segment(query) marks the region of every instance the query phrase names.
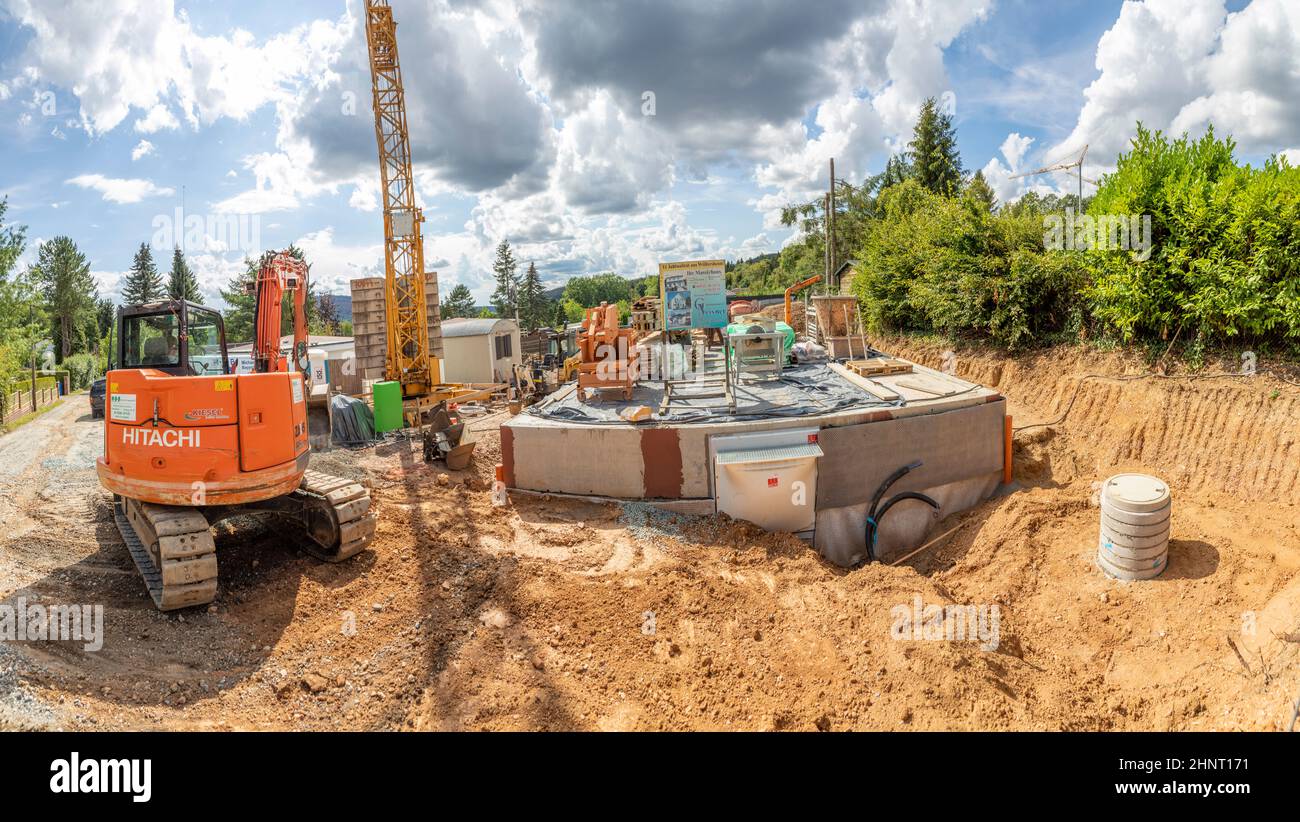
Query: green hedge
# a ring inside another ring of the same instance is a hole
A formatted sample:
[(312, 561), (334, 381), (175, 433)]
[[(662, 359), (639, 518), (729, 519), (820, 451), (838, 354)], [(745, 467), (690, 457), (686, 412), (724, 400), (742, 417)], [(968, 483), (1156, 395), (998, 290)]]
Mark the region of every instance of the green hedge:
[(1274, 158), (1259, 168), (1236, 165), (1232, 139), (1218, 140), (1211, 130), (1199, 140), (1171, 139), (1140, 126), (1130, 152), (1119, 156), (1116, 173), (1107, 176), (1089, 209), (1090, 214), (1151, 215), (1153, 252), (1146, 261), (1120, 251), (1090, 253), (1096, 281), (1088, 292), (1095, 316), (1126, 340), (1142, 337), (1170, 338), (1181, 331), (1184, 340), (1218, 343), (1238, 337), (1300, 341), (1300, 169)]
[(1076, 333), (1083, 311), (1087, 271), (1082, 255), (1057, 255), (1043, 251), (1043, 224), (1041, 214), (1009, 211), (994, 213), (973, 197), (952, 198), (930, 192), (911, 180), (882, 191), (879, 202), (882, 217), (871, 225), (864, 247), (859, 252), (860, 272), (853, 282), (853, 289), (862, 302), (866, 319), (874, 330), (918, 330), (984, 336), (1012, 349), (1065, 332)]

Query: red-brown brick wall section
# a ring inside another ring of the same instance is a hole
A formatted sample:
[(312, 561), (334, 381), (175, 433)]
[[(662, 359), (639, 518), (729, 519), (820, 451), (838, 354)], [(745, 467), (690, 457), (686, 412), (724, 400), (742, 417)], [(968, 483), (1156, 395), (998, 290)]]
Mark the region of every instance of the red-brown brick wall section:
[(674, 428), (646, 428), (641, 431), (641, 447), (644, 469), (644, 497), (651, 499), (681, 499), (683, 480), (683, 464), (678, 431)]
[(515, 480), (513, 444), (513, 431), (507, 426), (500, 427), (502, 462), (504, 474), (504, 481), (507, 487), (515, 488)]

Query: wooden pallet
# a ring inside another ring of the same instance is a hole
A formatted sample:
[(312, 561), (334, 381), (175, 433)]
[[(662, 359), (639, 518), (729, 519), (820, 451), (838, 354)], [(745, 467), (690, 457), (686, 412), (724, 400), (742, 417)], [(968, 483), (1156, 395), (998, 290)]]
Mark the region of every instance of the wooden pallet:
[(846, 364), (849, 369), (860, 376), (877, 376), (902, 373), (909, 373), (913, 371), (913, 365), (909, 362), (900, 359), (889, 357), (877, 357), (864, 360), (851, 361)]

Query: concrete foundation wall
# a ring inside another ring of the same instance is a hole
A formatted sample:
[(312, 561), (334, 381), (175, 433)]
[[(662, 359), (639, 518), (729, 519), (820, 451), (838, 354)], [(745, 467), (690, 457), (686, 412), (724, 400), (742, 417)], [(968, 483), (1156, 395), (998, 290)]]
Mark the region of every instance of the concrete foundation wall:
[(815, 417), (668, 426), (598, 425), (560, 422), (529, 415), (518, 416), (502, 427), (502, 450), (507, 486), (528, 491), (634, 500), (676, 501), (694, 507), (711, 506), (713, 478), (708, 456), (710, 436), (818, 426), (824, 455), (819, 459), (815, 545), (831, 561), (847, 566), (859, 560), (865, 551), (866, 507), (882, 480), (902, 466), (920, 459), (924, 464), (891, 487), (885, 499), (902, 491), (922, 491), (942, 506), (937, 516), (927, 504), (909, 501), (898, 504), (883, 521), (877, 544), (878, 559), (919, 545), (937, 519), (973, 506), (998, 488), (1002, 472), (1005, 401), (995, 393), (982, 389), (959, 398), (949, 398), (944, 404), (858, 411)]

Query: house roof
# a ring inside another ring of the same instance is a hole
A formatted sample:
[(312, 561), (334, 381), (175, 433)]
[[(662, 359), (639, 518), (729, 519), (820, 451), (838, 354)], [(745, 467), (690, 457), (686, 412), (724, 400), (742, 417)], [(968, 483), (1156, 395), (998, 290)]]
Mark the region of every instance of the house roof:
[(514, 321), (509, 319), (489, 318), (456, 318), (443, 320), (441, 324), (443, 338), (449, 338), (479, 336), (483, 336), (499, 331), (514, 330)]

